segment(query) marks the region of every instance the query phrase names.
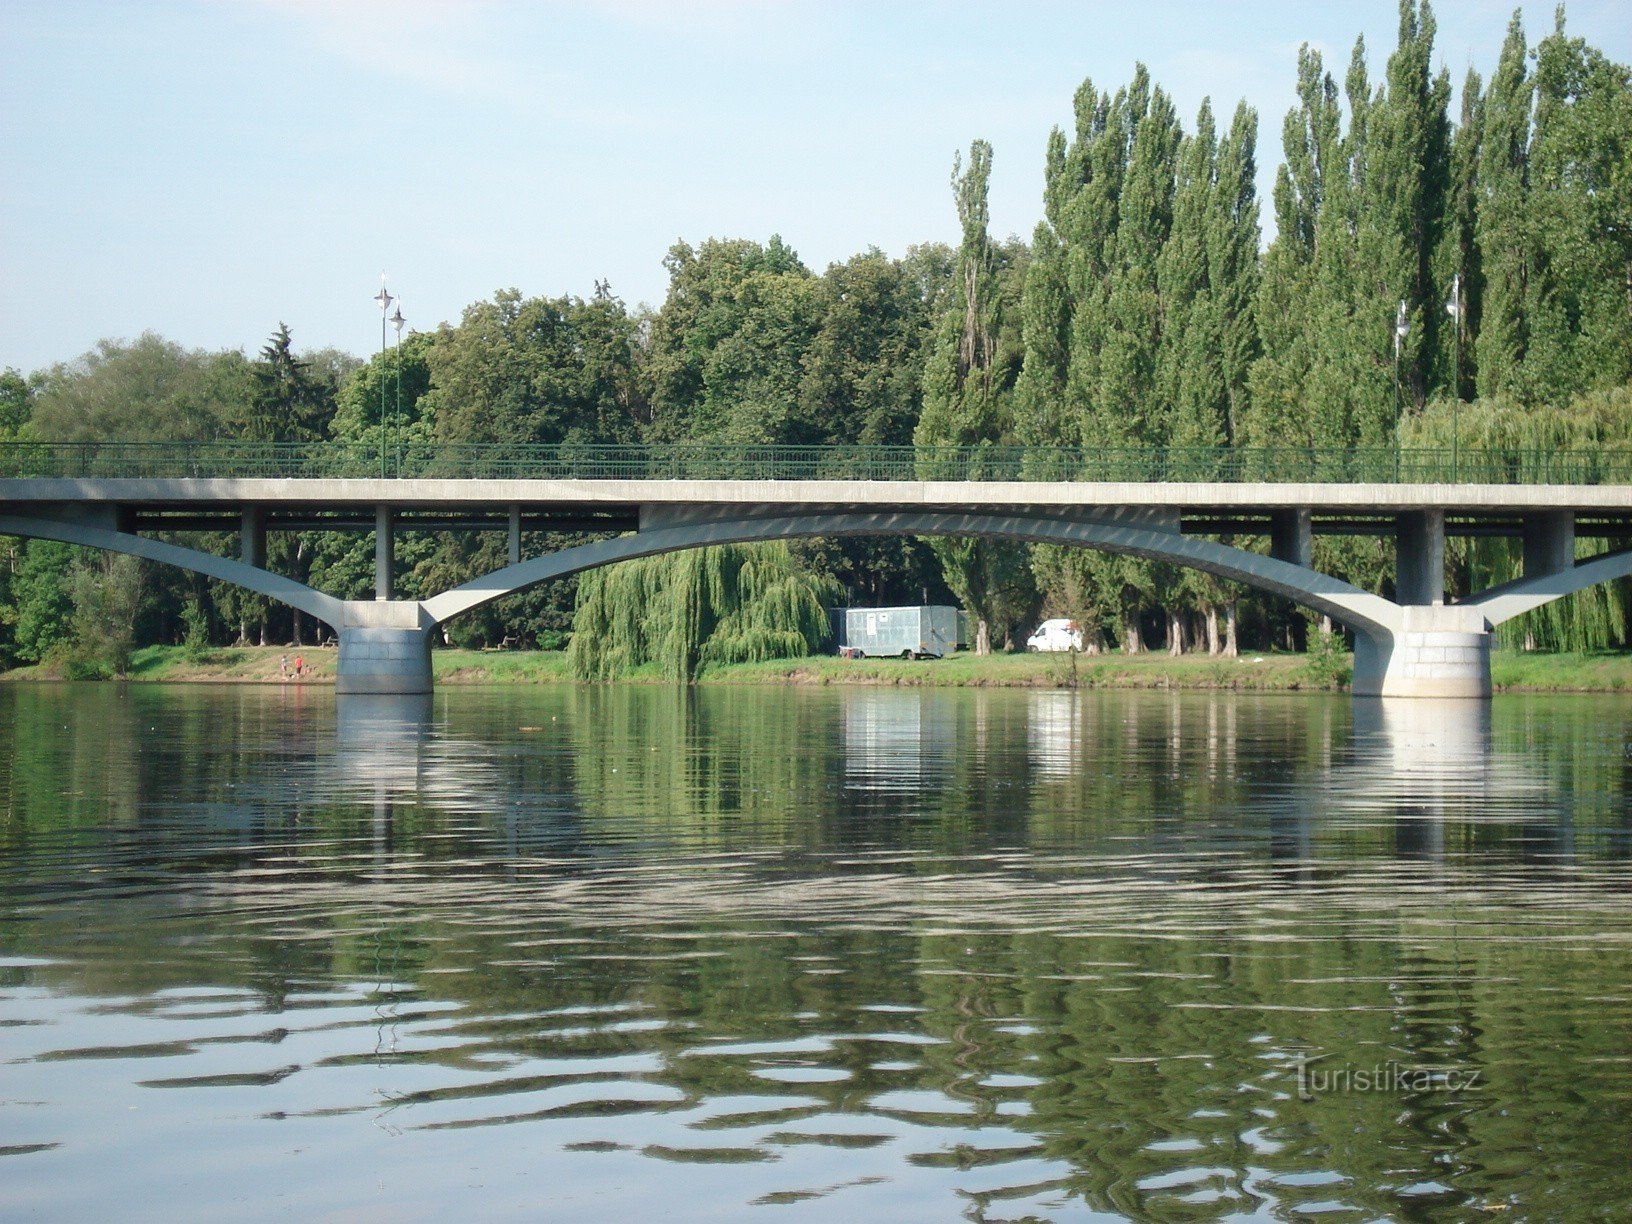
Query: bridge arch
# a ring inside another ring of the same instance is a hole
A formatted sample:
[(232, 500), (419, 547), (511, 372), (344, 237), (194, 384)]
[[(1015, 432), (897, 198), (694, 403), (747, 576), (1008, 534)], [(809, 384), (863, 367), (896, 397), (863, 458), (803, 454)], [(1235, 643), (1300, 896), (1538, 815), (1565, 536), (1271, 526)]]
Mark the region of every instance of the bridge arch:
[(492, 601), (553, 579), (626, 560), (713, 545), (834, 536), (887, 535), (976, 536), (1025, 542), (1071, 545), (1187, 566), (1288, 598), (1330, 616), (1368, 636), (1387, 639), (1401, 627), (1401, 613), (1396, 604), (1333, 577), (1271, 557), (1131, 521), (974, 512), (833, 510), (790, 515), (760, 514), (703, 517), (580, 546), (507, 566), (421, 602), (426, 618), (438, 624)]
[(288, 578), (238, 560), (209, 553), (126, 532), (90, 519), (36, 515), (24, 516), (0, 515), (0, 535), (55, 541), (129, 555), (185, 569), (238, 586), (279, 601), (308, 614), (339, 631), (343, 626), (345, 601)]
[(512, 564), (425, 600), (343, 600), (251, 564), (119, 530), (117, 518), (106, 510), (81, 513), (55, 508), (22, 515), (0, 513), (0, 534), (57, 541), (136, 556), (229, 582), (299, 609), (335, 628), (341, 646), (337, 679), (340, 692), (417, 693), (431, 690), (431, 630), (454, 617), (542, 582), (627, 560), (713, 545), (819, 537), (880, 535), (969, 536), (1090, 548), (1192, 568), (1290, 599), (1357, 630), (1354, 693), (1374, 695), (1488, 696), (1490, 627), (1593, 584), (1632, 575), (1632, 549), (1589, 558), (1482, 592), (1454, 605), (1401, 605), (1293, 562), (1181, 534), (1175, 525), (1138, 512), (1079, 516), (1023, 510), (1007, 513), (938, 509), (817, 509), (792, 513), (766, 507), (698, 508), (647, 521), (643, 530)]

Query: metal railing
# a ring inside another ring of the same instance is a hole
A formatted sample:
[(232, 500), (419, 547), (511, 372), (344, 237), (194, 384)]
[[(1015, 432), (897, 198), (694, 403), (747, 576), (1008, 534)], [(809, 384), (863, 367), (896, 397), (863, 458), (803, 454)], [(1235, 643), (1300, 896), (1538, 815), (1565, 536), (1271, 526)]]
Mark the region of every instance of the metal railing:
[(1632, 447), (1569, 451), (1545, 450), (1233, 448), (1095, 449), (991, 445), (960, 446), (744, 445), (691, 442), (666, 445), (520, 444), (411, 445), (392, 448), (383, 458), (378, 447), (337, 443), (270, 443), (0, 442), (0, 478), (378, 478), (383, 471), (392, 478), (1005, 481), (1289, 483), (1632, 484)]

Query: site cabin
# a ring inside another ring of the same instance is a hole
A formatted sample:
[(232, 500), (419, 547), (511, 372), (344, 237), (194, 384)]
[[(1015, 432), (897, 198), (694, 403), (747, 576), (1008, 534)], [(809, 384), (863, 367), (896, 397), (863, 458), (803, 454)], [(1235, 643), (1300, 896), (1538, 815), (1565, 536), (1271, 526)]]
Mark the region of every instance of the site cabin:
[(839, 653), (845, 657), (939, 658), (968, 644), (967, 616), (957, 608), (941, 605), (925, 605), (912, 607), (835, 609), (834, 616)]

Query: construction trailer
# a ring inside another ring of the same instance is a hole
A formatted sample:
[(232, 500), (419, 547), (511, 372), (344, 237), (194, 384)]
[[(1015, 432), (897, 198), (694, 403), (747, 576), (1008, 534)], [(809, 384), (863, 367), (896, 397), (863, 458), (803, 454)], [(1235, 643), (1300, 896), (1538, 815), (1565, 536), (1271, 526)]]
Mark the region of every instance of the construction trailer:
[(960, 609), (942, 605), (922, 605), (911, 607), (881, 608), (843, 608), (834, 610), (835, 632), (840, 653), (851, 656), (923, 658), (938, 658), (968, 645), (968, 618)]

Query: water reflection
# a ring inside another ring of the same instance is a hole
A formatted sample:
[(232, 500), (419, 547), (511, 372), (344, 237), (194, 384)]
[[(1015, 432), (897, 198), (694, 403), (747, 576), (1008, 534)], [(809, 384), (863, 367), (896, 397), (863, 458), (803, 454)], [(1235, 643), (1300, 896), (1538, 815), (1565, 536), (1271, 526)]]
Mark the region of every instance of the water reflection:
[[(280, 694), (100, 689), (0, 694), (0, 1162), (8, 1205), (64, 1218), (174, 1213), (178, 1192), (199, 1216), (323, 1215), (346, 1203), (380, 1216), (734, 1218), (774, 1209), (822, 1218), (1285, 1218), (1316, 1212), (1405, 1219), (1614, 1216), (1632, 1209), (1632, 1178), (1612, 1138), (1632, 1110), (1626, 748), (1632, 704), (1509, 702), (1486, 721), (1472, 707), (1178, 694), (583, 689), (439, 694), (433, 703), (332, 703)], [(1480, 1074), (1480, 1087), (1299, 1095), (1295, 1067), (1311, 1057), (1327, 1067), (1430, 1066)]]
[(933, 689), (869, 689), (850, 692), (843, 704), (842, 755), (847, 785), (858, 790), (891, 793), (919, 793), (926, 788), (937, 789), (951, 775), (958, 745), (958, 705), (955, 694)]

